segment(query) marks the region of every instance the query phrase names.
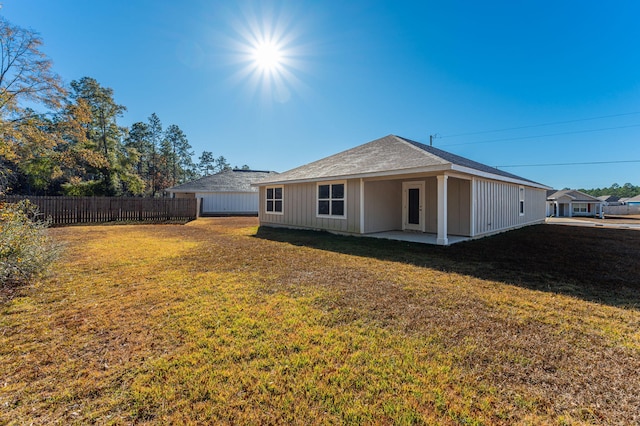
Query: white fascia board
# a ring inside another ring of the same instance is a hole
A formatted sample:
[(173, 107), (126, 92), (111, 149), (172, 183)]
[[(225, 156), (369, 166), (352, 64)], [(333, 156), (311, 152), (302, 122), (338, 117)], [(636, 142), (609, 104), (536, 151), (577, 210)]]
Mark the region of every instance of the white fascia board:
[(455, 178), (463, 180), (467, 180), (471, 181), (473, 178), (473, 176), (465, 174), (446, 172), (448, 173), (444, 173), (449, 177)]
[(203, 195), (222, 194), (239, 195), (248, 194), (258, 194), (258, 191), (248, 191), (250, 192), (242, 191), (194, 191), (190, 193), (194, 193), (198, 195)]
[(259, 192), (257, 190), (253, 191), (230, 191), (210, 190), (184, 190), (180, 191), (172, 191), (170, 192), (181, 193), (206, 194), (255, 194)]
[(451, 169), (458, 172), (470, 174), (478, 177), (482, 177), (490, 179), (495, 180), (503, 181), (520, 185), (538, 188), (547, 190), (552, 188), (545, 185), (541, 184), (520, 179), (511, 178), (491, 173), (481, 171), (467, 167), (456, 165), (452, 165)]
[(265, 182), (253, 183), (252, 186), (266, 186), (286, 184), (304, 183), (326, 181), (373, 178), (384, 177), (394, 177), (411, 174), (422, 173), (431, 173), (441, 171), (446, 171), (451, 169), (451, 164), (445, 164), (443, 165), (402, 169), (376, 172), (352, 174), (310, 178), (289, 180), (285, 180)]

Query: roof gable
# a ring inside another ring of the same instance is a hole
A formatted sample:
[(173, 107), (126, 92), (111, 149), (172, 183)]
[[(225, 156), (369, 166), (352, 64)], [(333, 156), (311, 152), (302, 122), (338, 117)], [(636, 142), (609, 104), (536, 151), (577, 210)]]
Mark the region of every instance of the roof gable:
[(549, 195), (547, 195), (547, 199), (554, 201), (564, 197), (570, 198), (572, 202), (590, 202), (601, 203), (602, 200), (584, 193), (580, 191), (574, 190), (559, 190), (561, 191), (556, 191)]
[(277, 175), (277, 172), (234, 169), (232, 170), (227, 170), (192, 181), (166, 189), (167, 192), (256, 192), (257, 188), (251, 186), (251, 184), (271, 175)]
[(389, 135), (290, 170), (273, 177), (269, 177), (256, 184), (280, 183), (301, 181), (324, 180), (380, 174), (398, 174), (404, 171), (409, 172), (423, 172), (443, 170), (450, 170), (457, 166), (475, 171), (494, 175), (498, 178), (503, 178), (540, 185), (534, 182), (512, 174), (427, 145), (394, 135)]

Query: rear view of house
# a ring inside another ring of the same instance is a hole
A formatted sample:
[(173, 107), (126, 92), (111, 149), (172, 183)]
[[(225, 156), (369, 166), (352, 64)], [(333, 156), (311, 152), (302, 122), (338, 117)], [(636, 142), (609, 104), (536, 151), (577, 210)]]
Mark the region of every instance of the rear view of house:
[(389, 135), (357, 147), (265, 179), (256, 184), (260, 190), (259, 216), (261, 225), (323, 230), (344, 234), (372, 235), (392, 231), (433, 235), (433, 242), (442, 245), (464, 239), (474, 238), (545, 221), (546, 186), (415, 141), (393, 135)]
[(195, 198), (200, 199), (200, 215), (211, 215), (258, 215), (258, 189), (250, 184), (269, 176), (277, 174), (276, 172), (234, 169), (227, 170), (176, 186), (164, 190), (175, 198)]

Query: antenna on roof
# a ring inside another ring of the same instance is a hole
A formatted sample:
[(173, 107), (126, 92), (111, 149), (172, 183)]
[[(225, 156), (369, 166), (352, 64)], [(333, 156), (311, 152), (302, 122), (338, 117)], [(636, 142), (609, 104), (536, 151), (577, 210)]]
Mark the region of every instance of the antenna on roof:
[(433, 146), (433, 140), (438, 137), (439, 137), (439, 134), (435, 133), (437, 134), (430, 135), (430, 146)]

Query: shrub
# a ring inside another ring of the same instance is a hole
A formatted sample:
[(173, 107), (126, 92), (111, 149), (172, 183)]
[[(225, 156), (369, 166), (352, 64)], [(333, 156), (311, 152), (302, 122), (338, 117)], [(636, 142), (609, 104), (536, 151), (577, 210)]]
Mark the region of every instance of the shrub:
[(46, 228), (50, 225), (49, 221), (38, 220), (38, 207), (26, 200), (15, 203), (8, 203), (0, 202), (0, 286), (23, 284), (47, 271), (49, 267), (59, 254), (61, 248), (46, 234)]

